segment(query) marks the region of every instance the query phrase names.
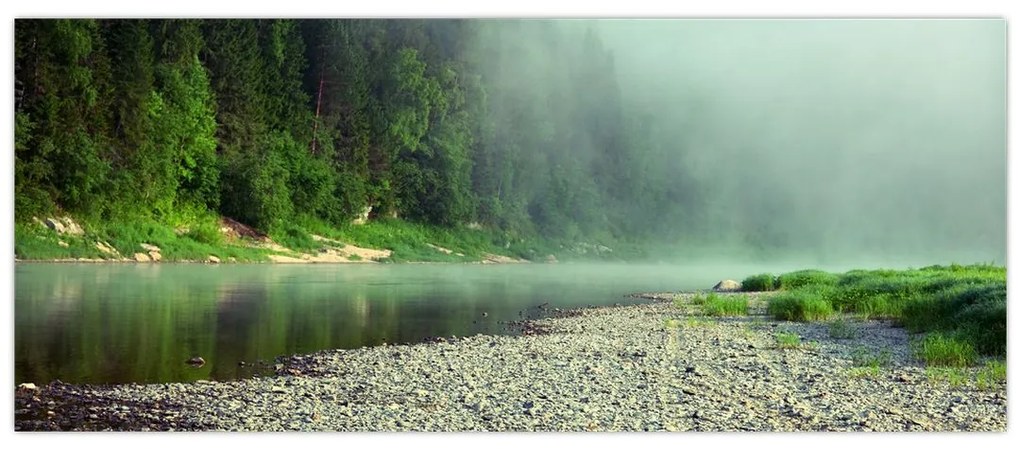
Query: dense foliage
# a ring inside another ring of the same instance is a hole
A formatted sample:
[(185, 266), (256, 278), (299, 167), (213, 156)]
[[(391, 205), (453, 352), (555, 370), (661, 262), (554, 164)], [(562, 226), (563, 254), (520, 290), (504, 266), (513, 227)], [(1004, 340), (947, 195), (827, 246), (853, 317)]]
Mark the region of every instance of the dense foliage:
[(663, 153), (646, 143), (648, 122), (625, 118), (612, 56), (592, 30), (557, 27), (540, 21), (384, 20), (16, 20), (16, 216), (19, 223), (58, 209), (89, 220), (151, 219), (165, 224), (181, 220), (180, 214), (221, 214), (269, 232), (284, 230), (295, 218), (304, 217), (340, 226), (370, 210), (372, 217), (399, 217), (415, 222), (451, 227), (479, 223), (504, 233), (511, 243), (532, 235), (564, 241), (621, 239), (678, 227), (679, 220), (645, 222), (627, 218), (662, 202), (683, 200)]

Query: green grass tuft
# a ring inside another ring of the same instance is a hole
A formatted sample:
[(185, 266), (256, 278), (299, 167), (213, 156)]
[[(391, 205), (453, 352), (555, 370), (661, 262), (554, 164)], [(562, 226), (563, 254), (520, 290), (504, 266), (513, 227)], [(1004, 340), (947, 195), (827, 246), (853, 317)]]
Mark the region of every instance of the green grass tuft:
[(925, 375), (929, 382), (938, 383), (943, 382), (947, 382), (950, 386), (957, 387), (965, 384), (969, 376), (967, 374), (964, 370), (958, 367), (925, 367)]
[(1006, 365), (1003, 361), (995, 360), (986, 363), (984, 367), (978, 372), (976, 377), (977, 387), (980, 389), (989, 389), (996, 385), (1004, 383), (1007, 380)]
[(322, 243), (312, 238), (311, 235), (302, 228), (292, 223), (284, 224), (279, 230), (270, 233), (269, 237), (277, 243), (292, 250), (307, 253), (314, 253), (324, 247)]
[(753, 291), (770, 291), (775, 290), (776, 286), (775, 277), (771, 274), (766, 273), (764, 274), (753, 275), (744, 279), (741, 284), (741, 290), (750, 292)]
[(703, 306), (704, 313), (711, 316), (738, 316), (747, 315), (748, 307), (748, 298), (744, 295), (734, 295), (725, 297), (718, 295), (711, 295), (705, 302)]
[(714, 301), (718, 299), (719, 295), (714, 292), (710, 292), (706, 294), (698, 294), (694, 296), (691, 300), (691, 304), (696, 305), (702, 306), (710, 301)]
[(944, 367), (965, 367), (974, 365), (977, 359), (978, 354), (972, 343), (966, 339), (953, 335), (935, 332), (926, 336), (915, 343), (915, 353), (928, 365)]
[(768, 306), (768, 313), (777, 319), (791, 321), (815, 321), (829, 319), (835, 312), (830, 303), (814, 292), (803, 290), (798, 290), (780, 294), (770, 299)]
[(777, 288), (780, 289), (789, 290), (809, 285), (835, 285), (839, 279), (838, 275), (818, 270), (802, 270), (783, 274), (778, 277)]
[(776, 343), (778, 348), (787, 349), (792, 349), (799, 348), (801, 344), (801, 337), (797, 334), (784, 332), (780, 332), (775, 334)]

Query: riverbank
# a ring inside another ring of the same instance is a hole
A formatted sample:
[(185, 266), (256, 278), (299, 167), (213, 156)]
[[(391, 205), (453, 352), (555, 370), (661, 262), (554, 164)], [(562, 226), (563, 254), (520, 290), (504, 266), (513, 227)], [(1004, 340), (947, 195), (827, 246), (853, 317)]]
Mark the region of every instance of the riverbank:
[(276, 366), (277, 376), (219, 383), (83, 386), (57, 383), (18, 390), (15, 396), (15, 427), (21, 430), (314, 430), (369, 431), (389, 430), (472, 431), (1004, 431), (1006, 427), (1006, 381), (976, 382), (980, 368), (960, 368), (953, 377), (940, 376), (912, 357), (907, 332), (887, 321), (849, 321), (856, 338), (834, 338), (827, 323), (772, 321), (763, 312), (762, 293), (752, 301), (749, 317), (703, 317), (693, 295), (680, 295), (678, 300), (605, 308), (590, 308), (527, 323), (531, 331), (521, 336), (475, 336), (421, 344), (329, 351), (288, 358)]
[(123, 222), (80, 222), (67, 215), (15, 223), (15, 261), (21, 262), (112, 263), (233, 263), (324, 264), (407, 262), (498, 263), (555, 262), (554, 248), (566, 253), (578, 252), (571, 248), (538, 239), (532, 240), (516, 239), (476, 226), (445, 228), (390, 219), (385, 219), (337, 228), (310, 218), (298, 223), (290, 223), (271, 233), (266, 233), (225, 217), (206, 216), (175, 224), (146, 220)]

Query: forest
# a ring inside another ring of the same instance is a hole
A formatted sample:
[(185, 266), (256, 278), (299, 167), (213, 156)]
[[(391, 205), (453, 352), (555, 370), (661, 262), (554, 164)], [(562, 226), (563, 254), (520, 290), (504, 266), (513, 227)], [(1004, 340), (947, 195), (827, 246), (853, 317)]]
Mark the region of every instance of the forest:
[[(691, 203), (697, 199), (671, 179), (667, 157), (647, 142), (647, 122), (629, 117), (621, 104), (612, 55), (592, 29), (565, 30), (541, 21), (402, 20), (20, 20), (16, 21), (16, 76), (15, 209), (18, 222), (58, 210), (95, 220), (151, 219), (168, 222), (213, 211), (270, 233), (298, 220), (315, 220), (341, 227), (369, 210), (369, 218), (386, 217), (446, 227), (481, 225), (512, 235), (569, 240), (635, 238), (682, 224), (628, 219), (662, 201)], [(544, 64), (521, 66), (524, 57), (540, 59)]]
[[(1004, 85), (1001, 28), (980, 23), (935, 21), (919, 24), (873, 21), (818, 23), (810, 21), (596, 21), (480, 19), (18, 19), (15, 24), (15, 220), (22, 224), (53, 214), (68, 214), (97, 228), (118, 223), (155, 223), (168, 229), (212, 229), (223, 216), (300, 246), (314, 246), (307, 235), (338, 229), (377, 236), (361, 242), (379, 246), (396, 229), (412, 226), (429, 234), (452, 233), (451, 241), (479, 238), (527, 259), (562, 249), (612, 248), (635, 257), (810, 257), (822, 263), (854, 259), (992, 262), (1005, 260)], [(148, 237), (101, 236), (132, 246)], [(352, 223), (368, 219), (370, 231), (352, 230)], [(216, 241), (209, 231), (196, 233), (199, 241)]]

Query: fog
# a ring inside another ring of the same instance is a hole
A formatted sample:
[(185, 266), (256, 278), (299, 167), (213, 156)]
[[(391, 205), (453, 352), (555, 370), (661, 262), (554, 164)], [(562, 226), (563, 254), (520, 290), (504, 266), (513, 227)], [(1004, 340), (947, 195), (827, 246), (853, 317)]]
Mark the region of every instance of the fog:
[[(646, 123), (650, 141), (664, 149), (671, 171), (700, 194), (698, 205), (665, 202), (639, 221), (653, 219), (668, 208), (700, 208), (691, 229), (706, 249), (728, 250), (764, 241), (784, 254), (828, 264), (852, 260), (930, 262), (1006, 262), (1006, 84), (1005, 21), (999, 20), (586, 20), (555, 22), (568, 37), (594, 32), (613, 57), (623, 113)], [(534, 71), (541, 58), (521, 62)], [(662, 236), (670, 244), (677, 236)]]
[(778, 239), (797, 241), (821, 255), (856, 251), (1005, 262), (1005, 161), (1005, 24), (1001, 21), (831, 21), (742, 21), (669, 21), (619, 22), (600, 24), (609, 47), (615, 49), (623, 96), (663, 117), (671, 117), (678, 149), (701, 182), (717, 186), (715, 204), (732, 220), (758, 223)]

